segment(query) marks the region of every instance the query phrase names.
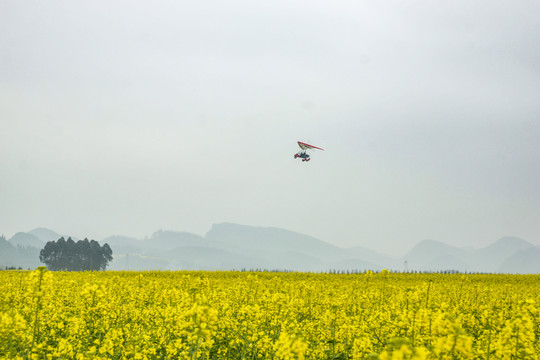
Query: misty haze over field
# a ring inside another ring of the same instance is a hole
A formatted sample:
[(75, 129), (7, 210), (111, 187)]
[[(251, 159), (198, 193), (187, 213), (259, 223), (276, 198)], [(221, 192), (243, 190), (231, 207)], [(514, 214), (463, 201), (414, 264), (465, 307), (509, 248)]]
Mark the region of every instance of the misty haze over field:
[[(401, 269), (407, 256), (409, 268), (454, 267), (495, 271), (533, 262), (540, 235), (540, 1), (333, 1), (173, 1), (87, 2), (2, 0), (0, 4), (0, 226), (5, 254), (27, 256), (32, 250), (17, 249), (10, 241), (36, 243), (34, 238), (19, 239), (18, 232), (41, 226), (92, 239), (112, 241), (118, 249), (112, 268), (157, 266), (171, 268), (226, 266), (238, 264), (305, 268), (383, 266), (384, 262)], [(220, 236), (224, 223), (273, 226), (250, 234), (249, 241)], [(309, 164), (293, 158), (300, 140), (326, 149), (312, 152)], [(191, 250), (148, 246), (146, 238), (159, 244), (169, 238), (190, 244)], [(308, 248), (288, 249), (290, 234), (275, 229), (289, 229), (299, 234), (297, 241), (316, 241)], [(175, 229), (186, 233), (154, 232), (158, 229)], [(366, 258), (361, 249), (367, 248), (377, 252)], [(112, 234), (125, 234), (127, 238), (107, 238)], [(516, 252), (501, 255), (506, 246)], [(434, 254), (421, 261), (423, 252)], [(255, 242), (270, 248), (248, 245)]]
[[(101, 245), (108, 243), (113, 251), (113, 261), (108, 265), (110, 270), (278, 270), (322, 272), (334, 271), (349, 272), (378, 271), (384, 269), (400, 271), (488, 272), (493, 273), (540, 273), (540, 247), (522, 239), (508, 236), (500, 238), (483, 248), (459, 248), (433, 240), (425, 240), (418, 243), (409, 251), (397, 258), (362, 247), (341, 248), (307, 235), (272, 227), (258, 227), (228, 223), (216, 224), (203, 237), (192, 233), (160, 230), (141, 240), (125, 236), (111, 236), (100, 240)], [(41, 265), (38, 260), (39, 251), (47, 241), (55, 241), (62, 236), (69, 237), (44, 228), (38, 228), (28, 232), (19, 232), (9, 239), (0, 239), (0, 269), (9, 266), (31, 268)]]

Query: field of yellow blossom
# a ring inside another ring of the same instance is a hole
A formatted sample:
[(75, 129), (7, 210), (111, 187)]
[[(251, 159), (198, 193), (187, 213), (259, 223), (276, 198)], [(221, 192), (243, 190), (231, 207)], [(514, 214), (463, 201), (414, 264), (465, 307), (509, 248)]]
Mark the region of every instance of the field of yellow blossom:
[(0, 271), (0, 359), (538, 359), (540, 351), (540, 275), (409, 274), (387, 273), (335, 274), (247, 272), (53, 272), (40, 268), (34, 271)]

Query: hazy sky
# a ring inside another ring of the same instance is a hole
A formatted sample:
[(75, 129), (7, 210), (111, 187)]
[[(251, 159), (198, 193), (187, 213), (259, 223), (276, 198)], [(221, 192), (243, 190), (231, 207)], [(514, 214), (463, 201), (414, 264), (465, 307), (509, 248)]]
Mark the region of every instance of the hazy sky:
[[(185, 231), (204, 235), (213, 223), (228, 222), (259, 226), (275, 226), (303, 233), (340, 246), (363, 246), (400, 256), (420, 240), (433, 239), (459, 246), (484, 246), (505, 235), (514, 235), (540, 245), (540, 2), (536, 1), (186, 1), (2, 1), (0, 8), (0, 233), (10, 236), (39, 227), (98, 240), (110, 235), (144, 237), (159, 229)], [(312, 152), (309, 164), (293, 159), (298, 139), (326, 149)]]

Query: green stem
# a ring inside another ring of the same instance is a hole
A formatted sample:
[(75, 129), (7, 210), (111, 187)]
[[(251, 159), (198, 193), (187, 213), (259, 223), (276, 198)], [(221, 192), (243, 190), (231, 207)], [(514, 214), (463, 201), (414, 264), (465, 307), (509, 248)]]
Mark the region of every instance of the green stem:
[(490, 356), (490, 354), (491, 348), (490, 350), (491, 344), (491, 325), (489, 321), (488, 324), (488, 330), (489, 328), (488, 337), (488, 343), (487, 356), (486, 360), (489, 360)]
[(198, 352), (201, 344), (200, 335), (198, 335), (197, 340), (197, 346), (194, 353), (192, 355), (192, 360), (196, 360), (198, 357)]
[(425, 306), (426, 308), (428, 307), (429, 295), (431, 285), (431, 281), (428, 282), (428, 287), (426, 297), (426, 302)]
[(519, 341), (519, 327), (516, 327), (516, 342), (515, 355), (515, 359), (518, 359), (518, 355)]

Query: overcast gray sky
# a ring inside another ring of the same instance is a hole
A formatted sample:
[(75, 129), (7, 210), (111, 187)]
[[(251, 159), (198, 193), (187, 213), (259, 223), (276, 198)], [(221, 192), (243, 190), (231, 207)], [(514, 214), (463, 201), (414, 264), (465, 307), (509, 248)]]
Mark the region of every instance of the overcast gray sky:
[[(140, 238), (159, 229), (206, 233), (213, 223), (228, 222), (259, 226), (275, 226), (303, 233), (340, 246), (363, 246), (400, 256), (420, 240), (434, 239), (458, 246), (483, 246), (510, 234), (540, 245), (540, 2), (536, 1), (183, 1), (5, 1), (0, 2), (0, 232), (7, 236), (40, 227), (98, 240), (116, 233)], [(298, 139), (326, 149), (313, 152), (309, 164), (293, 159)]]

